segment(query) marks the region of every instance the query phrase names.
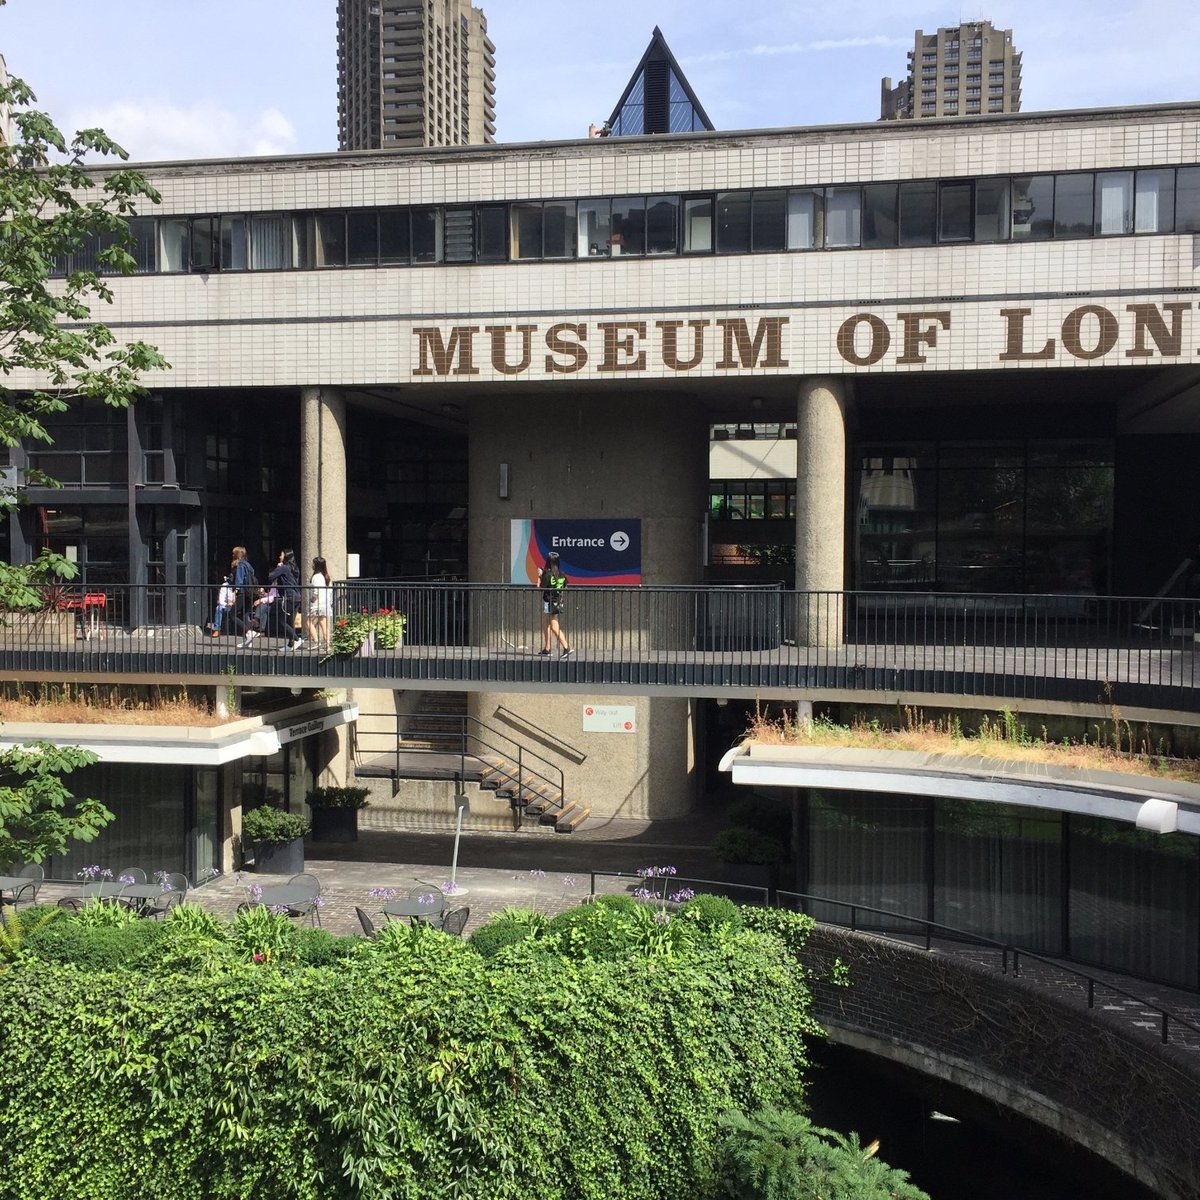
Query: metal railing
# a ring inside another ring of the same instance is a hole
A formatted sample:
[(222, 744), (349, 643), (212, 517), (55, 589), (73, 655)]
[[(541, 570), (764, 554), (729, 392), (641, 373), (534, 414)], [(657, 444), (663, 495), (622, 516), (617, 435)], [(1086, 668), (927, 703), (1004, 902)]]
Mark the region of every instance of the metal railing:
[[(394, 756), (398, 773), (401, 753), (445, 755), (459, 760), (457, 779), (464, 782), (491, 768), (512, 783), (501, 783), (500, 789), (515, 788), (511, 801), (514, 808), (522, 808), (536, 798), (546, 799), (552, 808), (561, 807), (565, 798), (565, 776), (559, 766), (509, 735), (468, 714), (428, 712), (396, 714), (395, 728), (384, 731), (358, 731), (355, 736), (356, 754)], [(424, 747), (413, 743), (443, 738), (446, 748)], [(479, 770), (468, 771), (468, 760), (481, 764)], [(507, 773), (506, 766), (516, 767), (514, 776)], [(500, 760), (499, 764), (489, 761), (488, 755)]]
[(768, 907), (769, 890), (763, 886), (704, 879), (675, 875), (656, 875), (645, 872), (630, 872), (593, 870), (589, 872), (591, 897), (606, 893), (597, 888), (598, 881), (615, 881), (620, 887), (608, 889), (612, 892), (629, 893), (639, 888), (654, 893), (658, 902), (667, 902), (672, 894), (685, 889), (724, 896), (736, 902)]
[[(894, 911), (812, 894), (781, 891), (777, 893), (779, 906), (807, 913), (809, 907), (819, 904), (849, 911), (848, 922), (818, 918), (821, 922), (910, 944), (914, 935), (923, 940), (926, 952), (932, 951), (935, 937), (999, 951), (1001, 974), (1008, 974), (1010, 962), (1013, 976), (1019, 977), (1022, 958), (1037, 963), (1082, 981), (1088, 1009), (1095, 1008), (1096, 992), (1100, 989), (1134, 1002), (1147, 1012), (1156, 1014), (1162, 1044), (1169, 1044), (1172, 1023), (1200, 1035), (1200, 1025), (1169, 1010), (1157, 1003), (1065, 962), (1006, 942)], [(870, 914), (890, 922), (915, 927), (919, 934), (875, 923), (864, 924), (859, 921), (860, 914)]]
[(372, 680), (537, 688), (564, 683), (645, 693), (669, 690), (691, 694), (882, 691), (967, 696), (1011, 701), (1046, 700), (1200, 712), (1196, 640), (1198, 601), (1136, 597), (984, 595), (929, 592), (793, 592), (774, 586), (570, 587), (560, 621), (575, 654), (567, 659), (541, 657), (541, 594), (533, 587), (474, 583), (378, 581), (336, 584), (334, 622), (392, 610), (406, 617), (403, 644), (370, 657), (322, 654), (309, 643), (298, 652), (281, 653), (288, 629), (278, 601), (253, 646), (239, 646), (247, 614), (234, 610), (220, 637), (208, 636), (217, 591), (214, 586), (107, 586), (103, 605), (0, 615), (0, 667), (11, 677), (157, 675), (211, 682), (236, 675), (241, 682)]

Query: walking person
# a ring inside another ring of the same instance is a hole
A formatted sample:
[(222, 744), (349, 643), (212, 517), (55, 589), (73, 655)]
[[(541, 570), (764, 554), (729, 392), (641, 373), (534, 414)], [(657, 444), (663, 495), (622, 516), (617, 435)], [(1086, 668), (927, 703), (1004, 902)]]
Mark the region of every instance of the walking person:
[(250, 632), (254, 606), (260, 592), (257, 576), (247, 554), (246, 546), (235, 545), (231, 552), (230, 574), (234, 595), (234, 602), (228, 614), (230, 632), (244, 636)]
[(333, 603), (332, 583), (325, 558), (318, 556), (312, 560), (312, 573), (310, 581), (310, 595), (308, 612), (307, 629), (309, 639), (315, 643), (319, 649), (328, 650), (329, 646)]
[(270, 628), (265, 631), (285, 639), (282, 651), (297, 651), (303, 644), (301, 629), (302, 609), (302, 598), (299, 572), (294, 551), (290, 549), (282, 549), (279, 554), (276, 566), (271, 571), (268, 578), (268, 588), (275, 590), (277, 598), (270, 611)]
[(219, 587), (214, 616), (210, 625), (211, 635), (214, 638), (220, 637), (225, 616), (234, 606), (236, 598), (231, 575), (225, 574)]
[(547, 556), (546, 564), (540, 574), (537, 586), (541, 589), (542, 609), (542, 632), (543, 648), (537, 653), (543, 657), (550, 657), (555, 640), (560, 648), (560, 658), (566, 658), (574, 652), (560, 626), (559, 618), (564, 606), (564, 593), (568, 580), (560, 568), (560, 555), (552, 550)]

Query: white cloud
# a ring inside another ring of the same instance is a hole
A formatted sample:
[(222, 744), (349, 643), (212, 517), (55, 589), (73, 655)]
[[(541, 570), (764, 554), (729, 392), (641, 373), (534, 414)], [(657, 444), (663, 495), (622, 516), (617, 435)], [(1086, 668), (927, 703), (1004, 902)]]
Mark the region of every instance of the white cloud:
[(132, 161), (147, 162), (186, 159), (285, 154), (295, 151), (297, 136), (292, 120), (273, 106), (254, 114), (238, 113), (214, 103), (201, 101), (183, 108), (154, 98), (114, 101), (104, 106), (79, 109), (69, 115), (69, 129), (98, 126), (128, 151)]

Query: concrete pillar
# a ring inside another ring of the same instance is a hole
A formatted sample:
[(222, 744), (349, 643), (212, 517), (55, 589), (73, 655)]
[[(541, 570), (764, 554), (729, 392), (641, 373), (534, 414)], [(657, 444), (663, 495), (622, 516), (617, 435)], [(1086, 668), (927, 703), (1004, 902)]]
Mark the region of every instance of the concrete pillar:
[[(344, 396), (336, 389), (315, 386), (301, 388), (301, 540), (298, 556), (303, 583), (308, 583), (311, 560), (318, 555), (324, 557), (334, 582), (346, 579), (347, 561), (347, 511), (346, 408)], [(347, 783), (351, 768), (349, 726), (340, 726), (321, 735), (315, 783), (341, 786)]]
[[(845, 428), (845, 389), (841, 378), (813, 377), (801, 380), (797, 406), (796, 589), (802, 593), (839, 593), (844, 589), (846, 433)], [(796, 639), (799, 645), (825, 646), (842, 644), (842, 605), (839, 595), (815, 595), (798, 606)]]
[(303, 577), (307, 583), (310, 559), (318, 555), (325, 557), (334, 581), (346, 579), (347, 528), (346, 407), (344, 397), (338, 390), (320, 387), (301, 388), (301, 543), (299, 553)]

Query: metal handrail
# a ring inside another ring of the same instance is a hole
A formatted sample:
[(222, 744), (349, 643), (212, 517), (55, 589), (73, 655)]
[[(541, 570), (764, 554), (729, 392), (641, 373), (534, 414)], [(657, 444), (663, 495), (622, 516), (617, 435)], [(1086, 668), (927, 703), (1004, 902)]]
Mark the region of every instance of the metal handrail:
[(583, 763), (588, 757), (587, 753), (572, 745), (564, 739), (534, 722), (521, 714), (515, 712), (501, 704), (495, 711), (495, 715), (502, 715), (507, 719), (522, 725), (543, 737), (558, 744), (559, 748), (578, 764)]
[[(522, 791), (531, 790), (524, 782), (526, 774), (556, 790), (558, 797), (557, 807), (565, 803), (565, 775), (562, 769), (550, 760), (527, 748), (516, 739), (468, 713), (413, 712), (395, 715), (394, 748), (397, 757), (404, 749), (404, 722), (420, 721), (442, 723), (452, 729), (457, 724), (458, 749), (449, 753), (456, 753), (460, 761), (458, 778), (460, 783), (467, 778), (466, 759), (480, 757), (469, 750), (468, 744), (474, 742), (483, 750), (489, 750), (509, 761), (515, 760), (517, 771), (516, 779), (517, 795), (513, 798), (519, 804)], [(469, 724), (477, 726), (488, 734), (509, 742), (515, 749), (515, 755), (506, 747), (493, 744), (479, 734), (468, 729)], [(542, 764), (546, 772), (527, 765), (526, 760), (531, 758)]]
[(769, 889), (758, 885), (736, 883), (727, 881), (702, 879), (676, 875), (666, 876), (650, 876), (637, 872), (591, 870), (589, 874), (590, 882), (590, 893), (594, 898), (596, 894), (596, 880), (605, 878), (640, 882), (644, 885), (652, 883), (660, 883), (661, 898), (666, 899), (667, 888), (697, 885), (751, 893), (761, 897), (761, 907), (768, 907)]
[[(1087, 1008), (1094, 1008), (1096, 986), (1135, 1002), (1160, 1016), (1161, 1043), (1169, 1044), (1169, 1023), (1173, 1022), (1200, 1034), (1200, 1025), (1189, 1020), (1156, 1003), (1092, 974), (1040, 953), (936, 922), (886, 909), (804, 893), (778, 891), (778, 898), (791, 897), (799, 901), (826, 904), (850, 910), (850, 922), (847, 927), (853, 932), (859, 932), (857, 918), (858, 912), (871, 913), (924, 928), (926, 952), (932, 951), (933, 930), (947, 934), (949, 940), (962, 941), (1001, 951), (1001, 974), (1008, 974), (1008, 962), (1011, 955), (1013, 977), (1019, 977), (1021, 956), (1065, 972), (1087, 983)], [(869, 929), (870, 934), (911, 944), (909, 935), (886, 929)]]

